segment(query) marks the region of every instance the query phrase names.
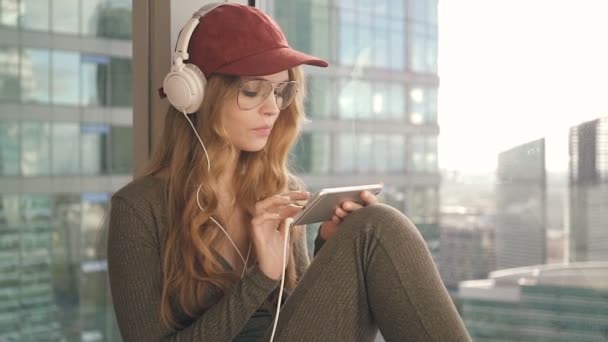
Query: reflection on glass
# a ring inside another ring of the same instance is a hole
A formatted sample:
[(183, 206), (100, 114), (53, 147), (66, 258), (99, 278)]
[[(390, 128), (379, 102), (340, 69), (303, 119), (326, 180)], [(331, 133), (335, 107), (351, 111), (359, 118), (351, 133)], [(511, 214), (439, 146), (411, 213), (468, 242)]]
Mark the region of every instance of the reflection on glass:
[(322, 77), (312, 77), (308, 79), (309, 94), (307, 101), (307, 115), (312, 118), (324, 118), (330, 116), (332, 109), (332, 101), (334, 101), (333, 91), (329, 79)]
[(109, 82), (108, 83), (109, 65), (109, 57), (104, 56), (86, 55), (82, 55), (81, 75), (82, 93), (81, 105), (86, 106), (108, 106), (108, 98), (107, 98)]
[[(327, 60), (331, 58), (330, 43), (330, 37), (327, 33), (330, 29), (330, 9), (327, 5), (327, 0), (322, 3), (313, 3), (312, 6), (311, 31), (311, 36), (315, 38), (311, 42), (311, 53), (314, 55)], [(295, 30), (299, 32), (304, 30)]]
[(32, 30), (49, 31), (49, 5), (50, 1), (32, 0), (21, 0), (21, 25), (23, 29)]
[(53, 74), (52, 78), (53, 88), (53, 104), (70, 105), (79, 105), (79, 78), (80, 54), (76, 52), (60, 51), (55, 50), (52, 54), (53, 66)]
[(357, 134), (357, 148), (355, 156), (357, 156), (356, 160), (357, 168), (358, 173), (367, 173), (371, 171), (372, 167), (371, 162), (372, 164), (373, 142), (373, 138), (371, 134)]
[(78, 10), (79, 8), (79, 0), (53, 0), (52, 5), (53, 10), (52, 17), (53, 32), (57, 33), (78, 34), (79, 30), (78, 24), (79, 16)]
[(43, 103), (48, 103), (50, 99), (50, 58), (49, 51), (45, 49), (26, 48), (22, 50), (21, 69), (21, 89), (23, 102)]
[(19, 148), (19, 123), (15, 121), (0, 121), (0, 175), (5, 176), (12, 176), (19, 175), (20, 171), (19, 166), (20, 153)]
[(79, 149), (80, 144), (79, 140), (80, 132), (80, 128), (78, 123), (53, 123), (52, 130), (52, 171), (53, 175), (65, 175), (78, 174), (80, 170)]
[(100, 18), (98, 22), (98, 27), (97, 31), (99, 36), (107, 38), (120, 39), (131, 39), (132, 33), (131, 34), (132, 26), (132, 0), (107, 0), (107, 3), (102, 8), (100, 12)]
[(79, 300), (79, 269), (80, 263), (78, 250), (81, 221), (81, 206), (80, 197), (76, 194), (55, 194), (53, 198), (53, 216), (54, 220), (53, 243), (51, 250), (53, 266), (53, 287), (55, 295), (55, 302), (62, 314), (60, 321), (63, 333), (69, 340), (80, 340), (79, 317), (77, 307)]
[(110, 157), (111, 163), (111, 172), (114, 174), (131, 174), (133, 167), (133, 131), (132, 127), (123, 127), (113, 126), (111, 129), (111, 135), (110, 139), (111, 147)]
[(9, 47), (0, 47), (0, 103), (9, 102), (18, 102), (20, 99), (19, 66), (19, 51), (17, 48)]
[(16, 27), (18, 22), (18, 0), (0, 0), (0, 26)]
[(298, 140), (296, 145), (293, 150), (292, 154), (295, 170), (299, 173), (326, 174), (329, 172), (330, 162), (330, 139), (328, 134), (320, 133), (303, 133)]
[(357, 145), (357, 136), (353, 134), (345, 133), (336, 136), (336, 147), (335, 168), (336, 172), (341, 173), (351, 173), (355, 171), (355, 163), (357, 158), (359, 158), (356, 153), (355, 149)]
[(110, 105), (114, 107), (130, 107), (132, 104), (132, 98), (133, 94), (132, 89), (132, 65), (130, 59), (120, 58), (111, 58), (110, 63)]
[(106, 157), (107, 153), (108, 137), (110, 129), (109, 125), (101, 124), (81, 124), (81, 156), (82, 166), (81, 164), (82, 173), (88, 175), (97, 175), (106, 173), (108, 170), (108, 161)]
[(47, 122), (21, 122), (21, 171), (24, 176), (31, 176), (48, 175), (50, 172), (50, 143), (51, 139), (50, 124)]
[(21, 257), (19, 267), (21, 274), (19, 288), (21, 300), (29, 304), (22, 307), (20, 311), (21, 323), (21, 340), (55, 340), (59, 338), (59, 327), (56, 314), (57, 308), (54, 302), (54, 294), (52, 282), (51, 239), (52, 232), (51, 213), (51, 200), (49, 196), (43, 195), (27, 195), (21, 197), (20, 211), (24, 219), (21, 229)]

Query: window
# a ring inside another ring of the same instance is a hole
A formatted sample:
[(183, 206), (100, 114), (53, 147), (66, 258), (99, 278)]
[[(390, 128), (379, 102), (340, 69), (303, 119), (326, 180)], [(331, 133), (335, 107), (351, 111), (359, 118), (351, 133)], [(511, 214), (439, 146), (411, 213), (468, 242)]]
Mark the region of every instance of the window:
[(410, 112), (409, 119), (411, 123), (415, 125), (426, 124), (435, 124), (437, 121), (437, 88), (429, 88), (415, 87), (410, 89), (409, 95), (410, 101)]
[(44, 104), (50, 102), (50, 57), (49, 50), (43, 49), (38, 49), (28, 48), (22, 50), (21, 69), (21, 85), (22, 101), (28, 103), (35, 103)]
[(108, 136), (111, 128), (107, 125), (101, 124), (82, 124), (81, 127), (81, 167), (83, 174), (90, 175), (97, 175), (106, 173), (109, 169), (109, 162), (107, 158), (108, 144)]
[(100, 29), (103, 11), (105, 10), (106, 4), (105, 6), (106, 0), (81, 0), (81, 16), (80, 31), (83, 35), (88, 36), (97, 36), (102, 29)]
[(19, 63), (20, 59), (19, 50), (13, 47), (4, 47), (0, 46), (0, 103), (14, 102), (18, 102), (20, 98)]
[(15, 176), (20, 174), (20, 167), (19, 162), (20, 158), (19, 133), (19, 123), (15, 121), (0, 121), (0, 175), (5, 176)]
[(80, 174), (80, 162), (79, 149), (80, 143), (79, 139), (80, 135), (80, 126), (76, 123), (53, 123), (52, 128), (52, 173), (55, 175), (65, 175)]
[(52, 18), (53, 32), (57, 33), (74, 34), (79, 34), (79, 0), (52, 0)]
[(326, 174), (329, 172), (330, 162), (330, 140), (328, 134), (318, 133), (303, 133), (297, 143), (292, 152), (292, 163), (296, 172), (300, 173), (319, 174)]
[(22, 11), (21, 21), (21, 25), (23, 29), (30, 30), (49, 31), (49, 15), (50, 11), (49, 7), (50, 1), (30, 0), (20, 0), (21, 2), (20, 6)]
[(114, 107), (130, 107), (132, 104), (132, 98), (133, 94), (132, 89), (132, 67), (130, 59), (120, 58), (110, 58), (110, 105)]
[(47, 122), (21, 122), (21, 171), (24, 176), (41, 176), (50, 174), (50, 147), (51, 137), (50, 124)]
[(17, 26), (19, 9), (18, 6), (18, 0), (0, 0), (0, 26), (4, 26), (13, 27)]
[(79, 80), (80, 76), (80, 54), (76, 52), (60, 51), (56, 50), (52, 52), (53, 66), (53, 74), (52, 78), (53, 82), (53, 104), (70, 105), (75, 106), (79, 104), (80, 84)]
[(132, 127), (121, 127), (113, 126), (111, 129), (111, 135), (110, 139), (111, 143), (111, 170), (113, 174), (131, 174), (133, 169), (133, 131)]
[(315, 118), (324, 118), (329, 117), (332, 112), (333, 98), (334, 100), (332, 85), (331, 81), (327, 78), (319, 76), (320, 77), (310, 77), (308, 80), (309, 93), (306, 104), (307, 112), (308, 117)]
[(98, 35), (102, 37), (114, 39), (131, 39), (132, 31), (132, 0), (107, 0), (107, 1), (102, 8), (100, 15)]
[(335, 169), (336, 173), (354, 173), (356, 165), (356, 159), (361, 156), (357, 156), (356, 152), (357, 140), (358, 137), (356, 135), (347, 133), (343, 133), (336, 136), (336, 140)]
[(108, 91), (109, 83), (108, 79), (109, 75), (109, 65), (110, 61), (109, 57), (92, 55), (82, 55), (81, 62), (81, 82), (82, 86), (81, 103), (82, 106), (107, 106), (109, 102), (108, 95)]

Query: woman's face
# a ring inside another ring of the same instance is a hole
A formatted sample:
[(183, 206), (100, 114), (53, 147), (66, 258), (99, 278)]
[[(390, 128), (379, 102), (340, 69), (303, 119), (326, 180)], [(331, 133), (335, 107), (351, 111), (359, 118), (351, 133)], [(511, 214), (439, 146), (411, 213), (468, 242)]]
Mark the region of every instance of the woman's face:
[[(280, 112), (279, 108), (276, 101), (274, 92), (271, 92), (269, 96), (263, 100), (260, 104), (253, 108), (244, 110), (239, 105), (236, 98), (226, 103), (222, 119), (224, 128), (228, 134), (230, 142), (240, 151), (254, 152), (262, 150), (265, 146)], [(241, 83), (254, 79), (263, 79), (268, 81), (275, 85), (281, 82), (289, 81), (289, 75), (287, 70), (274, 74), (265, 76), (247, 77), (241, 77)], [(243, 90), (239, 89), (239, 96), (244, 98)]]

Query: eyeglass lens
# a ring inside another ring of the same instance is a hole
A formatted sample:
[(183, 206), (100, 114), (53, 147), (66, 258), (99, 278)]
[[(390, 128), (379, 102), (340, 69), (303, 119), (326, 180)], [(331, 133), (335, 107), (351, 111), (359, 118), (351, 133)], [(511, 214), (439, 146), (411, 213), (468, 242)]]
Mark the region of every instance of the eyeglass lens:
[(262, 104), (274, 90), (275, 99), (278, 107), (281, 110), (285, 109), (291, 103), (297, 92), (297, 83), (294, 81), (284, 82), (278, 83), (275, 87), (269, 80), (250, 80), (241, 84), (237, 98), (237, 103), (242, 110), (250, 110)]

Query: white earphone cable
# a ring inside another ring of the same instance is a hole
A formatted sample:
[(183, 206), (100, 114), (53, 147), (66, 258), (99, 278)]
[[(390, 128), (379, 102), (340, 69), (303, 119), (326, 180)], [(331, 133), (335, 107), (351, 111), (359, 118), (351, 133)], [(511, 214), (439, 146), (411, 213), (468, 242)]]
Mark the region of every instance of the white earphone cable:
[[(224, 227), (210, 215), (210, 218), (223, 232), (225, 234), (243, 262), (243, 269), (241, 277), (242, 278), (247, 270), (247, 266), (250, 255), (252, 244), (250, 240), (248, 249), (246, 259), (242, 254)], [(207, 166), (208, 172), (210, 172), (210, 159), (206, 148), (201, 138), (192, 122), (185, 112), (183, 112), (184, 116), (192, 128), (202, 147), (204, 151), (207, 161)], [(199, 198), (199, 194), (202, 186), (202, 184), (200, 184), (197, 189), (196, 196), (197, 205), (201, 211), (204, 211)]]
[(278, 299), (277, 304), (277, 309), (270, 340), (272, 342), (274, 338), (279, 317), (280, 313), (280, 309), (282, 298), (284, 288), (287, 259), (287, 250), (290, 233), (291, 229), (291, 225), (293, 222), (293, 218), (290, 217), (285, 219), (284, 224), (285, 224), (286, 234), (284, 242), (283, 254), (282, 267), (282, 272), (281, 281)]

